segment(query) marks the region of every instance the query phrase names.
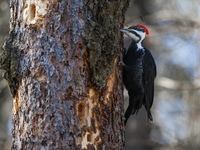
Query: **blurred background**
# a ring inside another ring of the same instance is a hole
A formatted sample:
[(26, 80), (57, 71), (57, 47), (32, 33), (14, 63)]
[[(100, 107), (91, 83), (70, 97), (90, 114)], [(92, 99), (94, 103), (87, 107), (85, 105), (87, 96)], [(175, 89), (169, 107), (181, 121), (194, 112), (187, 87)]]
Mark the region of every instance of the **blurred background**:
[[(200, 0), (131, 0), (129, 8), (126, 14), (125, 28), (135, 24), (140, 24), (144, 25), (149, 29), (150, 35), (146, 37), (143, 45), (150, 50), (155, 59), (157, 66), (157, 73), (154, 104), (152, 110), (154, 121), (152, 124), (147, 122), (146, 112), (143, 107), (139, 112), (137, 116), (131, 116), (126, 127), (126, 150), (200, 150), (200, 67), (199, 63), (200, 59), (200, 54), (199, 50), (200, 44)], [(6, 81), (0, 77), (0, 150), (6, 150), (10, 149), (11, 137), (11, 127), (12, 99), (9, 92)], [(9, 30), (9, 0), (0, 0), (0, 43), (2, 43)], [(127, 49), (132, 40), (125, 36), (124, 41), (125, 46)], [(127, 108), (128, 100), (127, 91), (125, 91), (125, 109)], [(140, 15), (144, 17), (145, 22), (142, 22)], [(2, 51), (0, 47), (0, 54)]]
[[(0, 146), (0, 150), (10, 150), (12, 137), (11, 135), (12, 121), (12, 116), (11, 118), (12, 112), (12, 98), (9, 89), (8, 89), (6, 80), (1, 78), (3, 77), (1, 75), (2, 74), (2, 70), (0, 70)], [(0, 54), (2, 53), (1, 44), (3, 43), (4, 39), (8, 34), (9, 30), (9, 23), (10, 15), (9, 4), (9, 0), (0, 0)]]
[[(147, 119), (145, 109), (140, 110), (138, 116), (132, 116), (129, 120), (126, 127), (126, 150), (200, 150), (200, 64), (199, 66), (200, 56), (200, 0), (132, 0), (126, 15), (125, 28), (135, 24), (141, 24), (146, 26), (149, 30), (150, 34), (146, 38), (142, 45), (150, 50), (155, 59), (157, 67), (157, 73), (154, 104), (152, 110), (154, 121), (152, 124), (147, 122)], [(125, 36), (124, 41), (127, 49), (132, 40)], [(128, 98), (126, 90), (125, 93), (125, 110), (128, 104)], [(144, 17), (145, 22), (142, 22), (140, 15)]]

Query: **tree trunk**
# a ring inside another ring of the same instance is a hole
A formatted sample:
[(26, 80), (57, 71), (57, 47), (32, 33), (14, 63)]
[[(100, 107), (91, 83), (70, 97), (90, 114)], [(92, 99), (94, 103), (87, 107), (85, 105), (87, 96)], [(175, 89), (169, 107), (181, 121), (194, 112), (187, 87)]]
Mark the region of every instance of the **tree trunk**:
[(117, 56), (122, 46), (122, 38), (119, 29), (123, 24), (125, 11), (127, 10), (129, 0), (120, 0), (112, 1), (104, 0), (100, 1), (94, 0), (87, 0), (83, 1), (79, 0), (11, 0), (11, 15), (10, 32), (3, 46), (5, 52), (1, 57), (1, 62), (2, 66), (6, 71), (3, 76), (7, 79), (14, 101), (12, 137), (13, 136), (12, 150), (27, 149), (29, 150), (34, 149), (38, 150), (45, 149), (97, 149), (102, 150), (117, 149), (124, 150), (123, 112), (123, 86), (121, 74), (121, 68), (116, 65), (118, 58)]

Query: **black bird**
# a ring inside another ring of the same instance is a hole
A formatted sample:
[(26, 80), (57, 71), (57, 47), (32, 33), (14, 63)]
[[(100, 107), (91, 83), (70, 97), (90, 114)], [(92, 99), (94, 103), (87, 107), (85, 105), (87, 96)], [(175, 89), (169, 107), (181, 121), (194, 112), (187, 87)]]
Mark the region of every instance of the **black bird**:
[(142, 46), (142, 43), (145, 38), (146, 33), (148, 36), (149, 32), (145, 26), (139, 25), (135, 25), (137, 26), (132, 26), (127, 29), (120, 29), (121, 32), (123, 32), (131, 38), (132, 38), (132, 42), (129, 47), (127, 51), (125, 48), (123, 54), (120, 55), (120, 63), (123, 67), (123, 82), (125, 86), (128, 91), (129, 97), (129, 105), (126, 111), (125, 116), (125, 126), (127, 121), (131, 114), (137, 114), (140, 108), (144, 105), (146, 109), (149, 120), (152, 123), (153, 119), (150, 109), (152, 107), (154, 95), (154, 80), (156, 76), (156, 65), (154, 60), (150, 51)]

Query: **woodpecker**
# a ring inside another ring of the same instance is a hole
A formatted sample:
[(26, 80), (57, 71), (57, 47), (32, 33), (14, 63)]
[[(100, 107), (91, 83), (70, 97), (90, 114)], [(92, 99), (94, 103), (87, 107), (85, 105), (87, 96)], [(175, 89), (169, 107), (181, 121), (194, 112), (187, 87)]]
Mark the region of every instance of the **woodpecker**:
[(156, 65), (154, 59), (152, 55), (148, 49), (142, 46), (142, 43), (145, 38), (145, 36), (149, 34), (148, 30), (145, 26), (141, 25), (134, 25), (136, 26), (132, 26), (127, 29), (120, 29), (120, 31), (124, 33), (131, 38), (132, 38), (132, 42), (127, 50), (124, 48), (123, 54), (120, 54), (120, 65), (122, 65), (123, 69), (123, 82), (125, 86), (125, 87), (128, 91), (129, 99), (129, 105), (125, 113), (125, 125), (131, 114), (137, 114), (143, 104), (146, 109), (147, 113), (147, 117), (151, 123), (153, 119), (150, 109), (152, 107), (154, 95), (154, 82), (156, 75)]

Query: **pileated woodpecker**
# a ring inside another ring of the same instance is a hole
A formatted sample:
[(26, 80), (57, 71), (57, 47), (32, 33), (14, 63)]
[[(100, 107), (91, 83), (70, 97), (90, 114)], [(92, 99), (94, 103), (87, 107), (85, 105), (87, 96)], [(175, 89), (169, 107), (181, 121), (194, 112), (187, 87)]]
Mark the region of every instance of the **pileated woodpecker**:
[(131, 114), (137, 114), (140, 108), (144, 105), (146, 109), (149, 120), (152, 123), (153, 119), (150, 109), (152, 107), (154, 94), (154, 80), (156, 76), (156, 67), (155, 62), (149, 50), (143, 47), (142, 43), (147, 33), (148, 36), (149, 32), (145, 26), (141, 25), (135, 25), (137, 26), (132, 26), (127, 29), (120, 29), (121, 32), (123, 32), (131, 38), (132, 38), (132, 42), (129, 47), (127, 51), (125, 48), (123, 54), (120, 54), (120, 63), (123, 67), (123, 82), (125, 86), (128, 91), (129, 97), (129, 105), (126, 111), (125, 116), (125, 126), (127, 121)]

